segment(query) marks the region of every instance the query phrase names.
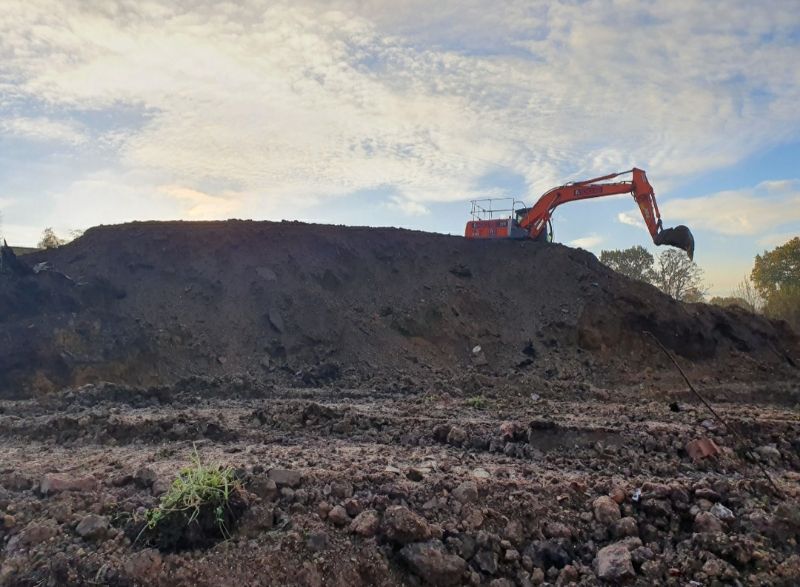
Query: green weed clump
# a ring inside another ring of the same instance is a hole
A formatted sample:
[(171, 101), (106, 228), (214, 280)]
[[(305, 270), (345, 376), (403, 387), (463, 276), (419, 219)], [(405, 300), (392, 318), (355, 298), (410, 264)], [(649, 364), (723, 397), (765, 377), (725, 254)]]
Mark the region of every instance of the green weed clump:
[(244, 510), (243, 489), (232, 468), (203, 464), (196, 450), (191, 465), (182, 469), (156, 507), (149, 509), (145, 514), (139, 535), (144, 536), (146, 541), (165, 549), (177, 549), (196, 546), (230, 538), (233, 525)]
[(482, 396), (472, 396), (465, 401), (466, 405), (472, 408), (481, 410), (487, 406), (487, 400)]

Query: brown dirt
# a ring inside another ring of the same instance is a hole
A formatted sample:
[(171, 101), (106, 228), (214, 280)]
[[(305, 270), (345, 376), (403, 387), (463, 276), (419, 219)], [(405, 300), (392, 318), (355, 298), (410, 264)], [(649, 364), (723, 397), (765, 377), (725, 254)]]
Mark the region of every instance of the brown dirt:
[(474, 386), (475, 374), (507, 379), (590, 380), (596, 383), (628, 383), (652, 376), (673, 376), (672, 368), (643, 332), (650, 331), (671, 350), (689, 360), (696, 374), (718, 380), (796, 378), (800, 361), (800, 340), (784, 325), (737, 310), (677, 303), (651, 286), (626, 279), (600, 264), (592, 254), (558, 245), (528, 242), (476, 242), (454, 237), (393, 229), (353, 228), (304, 224), (230, 221), (211, 223), (140, 223), (94, 228), (69, 246), (24, 257), (31, 263), (46, 261), (69, 278), (53, 273), (0, 281), (0, 304), (9, 310), (0, 317), (6, 335), (0, 339), (0, 395), (17, 396), (99, 381), (142, 385), (172, 383), (186, 377), (235, 375), (305, 385), (340, 381), (351, 383), (386, 378), (413, 383), (435, 376), (459, 386)]
[[(57, 272), (0, 280), (0, 415), (0, 585), (421, 585), (426, 584), (524, 585), (614, 584), (600, 577), (605, 546), (622, 544), (621, 581), (638, 585), (793, 585), (799, 583), (800, 401), (798, 338), (783, 325), (739, 311), (675, 303), (649, 286), (629, 281), (602, 266), (591, 254), (557, 245), (530, 243), (482, 243), (409, 231), (245, 222), (142, 224), (95, 228), (70, 246), (25, 257), (27, 262), (49, 261)], [(245, 483), (247, 508), (230, 540), (179, 552), (157, 551), (131, 533), (179, 468), (189, 464), (196, 449), (205, 461), (235, 468)], [(776, 494), (746, 450), (694, 399), (643, 331), (651, 331), (667, 346), (727, 420), (747, 437), (782, 493)], [(685, 445), (699, 437), (714, 440), (721, 454), (695, 463)], [(352, 518), (371, 509), (379, 522), (375, 535), (351, 531)], [(402, 532), (388, 528), (399, 504), (421, 517)], [(56, 473), (73, 484), (72, 490), (41, 492), (45, 475)], [(620, 503), (617, 510), (599, 511), (594, 500), (608, 494)]]

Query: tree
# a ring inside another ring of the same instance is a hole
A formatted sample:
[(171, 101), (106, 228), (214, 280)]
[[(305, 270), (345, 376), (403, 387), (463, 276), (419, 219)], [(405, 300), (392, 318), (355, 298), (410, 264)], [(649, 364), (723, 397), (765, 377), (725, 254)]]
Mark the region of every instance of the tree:
[(691, 287), (685, 291), (681, 299), (681, 300), (688, 303), (698, 303), (705, 302), (705, 292), (698, 287)]
[(732, 296), (714, 296), (709, 301), (710, 304), (717, 305), (722, 307), (735, 306), (752, 311), (746, 300), (733, 294)]
[(602, 250), (600, 256), (600, 261), (612, 269), (632, 279), (653, 283), (655, 276), (653, 269), (654, 259), (653, 255), (642, 246), (636, 246), (621, 250)]
[(44, 228), (41, 239), (38, 244), (38, 247), (42, 249), (50, 249), (57, 248), (66, 243), (66, 241), (57, 236), (52, 227)]
[(800, 287), (800, 237), (795, 237), (783, 245), (777, 247), (771, 251), (766, 251), (761, 255), (757, 255), (751, 277), (758, 291), (768, 302), (771, 295), (787, 287)]
[(732, 296), (740, 300), (744, 303), (743, 307), (754, 313), (760, 312), (763, 304), (763, 300), (751, 279), (747, 276), (744, 276), (743, 280), (739, 283), (733, 291)]
[(800, 330), (800, 237), (795, 237), (786, 243), (777, 247), (771, 251), (766, 251), (761, 255), (757, 255), (751, 277), (756, 290), (764, 298), (764, 313), (770, 317), (784, 319), (796, 330)]
[(682, 251), (671, 249), (661, 252), (658, 257), (655, 272), (655, 285), (667, 294), (680, 301), (702, 301), (705, 291), (702, 285), (703, 270)]

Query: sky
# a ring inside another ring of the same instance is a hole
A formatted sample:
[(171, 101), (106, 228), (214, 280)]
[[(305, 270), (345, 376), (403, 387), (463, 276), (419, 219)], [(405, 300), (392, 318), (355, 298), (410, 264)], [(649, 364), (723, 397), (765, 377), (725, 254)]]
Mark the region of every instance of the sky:
[[(711, 294), (726, 295), (750, 271), (755, 255), (800, 233), (800, 3), (795, 0), (586, 0), (508, 1), (246, 0), (0, 0), (0, 231), (13, 245), (34, 245), (45, 226), (62, 234), (96, 225), (148, 219), (284, 219), (355, 225), (396, 226), (462, 235), (473, 198), (514, 197), (531, 205), (541, 193), (555, 185), (637, 167), (645, 169), (654, 187), (665, 226), (686, 224), (695, 232), (696, 256)], [(642, 245), (656, 253), (630, 195), (563, 205), (554, 215), (555, 240), (592, 251)]]

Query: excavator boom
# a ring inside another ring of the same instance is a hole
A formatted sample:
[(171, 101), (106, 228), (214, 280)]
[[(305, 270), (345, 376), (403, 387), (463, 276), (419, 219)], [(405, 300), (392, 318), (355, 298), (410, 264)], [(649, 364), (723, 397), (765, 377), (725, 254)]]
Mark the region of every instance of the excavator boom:
[[(688, 227), (681, 225), (674, 228), (663, 228), (654, 192), (643, 170), (635, 168), (628, 171), (611, 174), (587, 180), (567, 184), (551, 189), (540, 197), (533, 207), (517, 211), (517, 219), (508, 219), (507, 230), (497, 230), (492, 227), (499, 225), (497, 220), (475, 220), (468, 222), (465, 233), (466, 238), (524, 238), (540, 240), (547, 236), (547, 230), (552, 214), (559, 205), (570, 202), (607, 196), (630, 193), (636, 202), (655, 245), (674, 246), (687, 252), (689, 259), (693, 258), (694, 248), (694, 238)], [(630, 180), (613, 182), (609, 181), (631, 173)]]

